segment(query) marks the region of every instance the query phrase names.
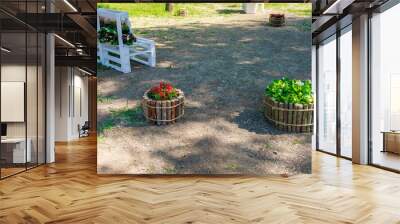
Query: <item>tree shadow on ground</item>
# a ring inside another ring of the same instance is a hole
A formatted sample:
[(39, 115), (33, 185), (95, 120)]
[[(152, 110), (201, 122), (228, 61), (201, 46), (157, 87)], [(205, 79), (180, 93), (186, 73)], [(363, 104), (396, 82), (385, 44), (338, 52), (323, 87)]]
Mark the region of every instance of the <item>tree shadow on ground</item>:
[[(310, 79), (311, 58), (310, 33), (296, 28), (296, 24), (302, 25), (307, 19), (288, 19), (291, 25), (277, 29), (265, 25), (265, 21), (245, 21), (249, 24), (222, 24), (195, 23), (173, 27), (156, 27), (135, 29), (138, 35), (154, 40), (157, 44), (157, 68), (152, 68), (135, 63), (131, 73), (123, 74), (110, 69), (98, 74), (99, 91), (101, 95), (111, 96), (128, 101), (139, 101), (146, 90), (162, 80), (170, 82), (185, 92), (188, 105), (184, 118), (178, 122), (182, 127), (196, 123), (210, 124), (218, 119), (236, 124), (238, 128), (229, 130), (239, 136), (245, 129), (258, 139), (287, 134), (276, 129), (266, 121), (260, 108), (265, 88), (268, 83), (283, 76), (299, 79)], [(277, 158), (273, 152), (260, 150), (265, 143), (256, 141), (231, 144), (211, 139), (180, 139), (191, 143), (186, 145), (192, 147), (186, 157), (176, 157), (176, 145), (168, 143), (150, 154), (156, 158), (161, 158), (172, 166), (168, 172), (191, 173), (224, 172), (265, 174), (266, 170), (254, 167), (269, 164), (275, 165), (292, 173), (307, 171), (311, 163), (309, 151), (302, 149), (298, 158)], [(139, 130), (137, 139), (161, 135), (153, 140), (162, 142), (170, 136), (162, 135), (171, 127), (154, 127), (147, 125), (130, 127)], [(293, 138), (287, 137), (284, 145), (292, 144)], [(136, 157), (138, 152), (132, 149), (130, 157)], [(281, 148), (281, 153), (289, 153), (286, 149)], [(229, 151), (225, 156), (221, 151)], [(135, 144), (141, 144), (139, 139)], [(209, 144), (215, 141), (215, 145)], [(271, 162), (271, 158), (276, 160)]]
[(250, 132), (253, 132), (257, 134), (266, 134), (273, 135), (288, 134), (285, 132), (281, 131), (276, 128), (270, 123), (268, 122), (264, 116), (263, 111), (254, 109), (245, 109), (237, 116), (233, 119), (233, 122), (237, 124), (239, 128), (247, 130)]
[[(180, 155), (176, 152), (181, 148), (167, 147), (158, 149), (151, 154), (155, 157), (160, 158), (168, 164), (168, 168), (164, 172), (168, 174), (234, 174), (236, 173), (254, 175), (265, 175), (269, 170), (270, 174), (291, 174), (300, 172), (309, 173), (311, 169), (310, 164), (310, 159), (307, 155), (308, 151), (300, 151), (298, 155), (291, 158), (280, 156), (280, 151), (277, 149), (266, 149), (249, 148), (249, 142), (229, 144), (225, 143), (221, 143), (218, 139), (213, 136), (207, 136), (193, 142), (191, 146), (192, 152), (188, 154)], [(255, 140), (254, 144), (258, 144), (259, 140)], [(223, 147), (224, 151), (216, 150)], [(280, 173), (276, 170), (276, 166), (281, 171)]]

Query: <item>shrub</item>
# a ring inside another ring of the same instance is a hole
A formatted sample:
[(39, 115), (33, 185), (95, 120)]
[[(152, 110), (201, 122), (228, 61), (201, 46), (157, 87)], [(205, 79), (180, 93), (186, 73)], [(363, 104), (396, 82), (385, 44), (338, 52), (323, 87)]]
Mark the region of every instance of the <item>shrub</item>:
[(285, 77), (281, 79), (275, 80), (266, 87), (265, 95), (271, 97), (275, 101), (283, 103), (304, 104), (309, 104), (313, 103), (313, 97), (312, 93), (311, 80), (306, 80), (302, 81), (302, 80), (289, 79)]
[(164, 82), (160, 82), (160, 84), (151, 88), (148, 94), (148, 97), (154, 100), (171, 100), (175, 98), (179, 95), (175, 88), (169, 83)]

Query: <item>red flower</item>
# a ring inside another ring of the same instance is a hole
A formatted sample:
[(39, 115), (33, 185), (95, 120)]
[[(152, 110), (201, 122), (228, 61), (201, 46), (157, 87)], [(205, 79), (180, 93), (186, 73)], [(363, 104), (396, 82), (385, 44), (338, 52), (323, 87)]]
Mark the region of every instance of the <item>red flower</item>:
[(172, 92), (173, 88), (171, 84), (166, 84), (166, 90), (170, 92), (171, 90)]
[(155, 86), (150, 89), (149, 96), (154, 99), (164, 100), (166, 99), (170, 99), (176, 97), (176, 91), (174, 87), (169, 83), (165, 82), (160, 82), (159, 85)]
[(161, 92), (161, 88), (157, 86), (156, 86), (152, 88), (151, 91), (153, 93), (160, 93)]

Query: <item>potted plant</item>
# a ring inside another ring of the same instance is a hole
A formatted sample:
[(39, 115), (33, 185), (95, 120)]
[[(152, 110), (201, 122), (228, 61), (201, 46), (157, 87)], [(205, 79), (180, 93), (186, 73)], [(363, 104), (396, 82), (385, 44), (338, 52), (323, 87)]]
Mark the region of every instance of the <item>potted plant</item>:
[(266, 118), (278, 128), (285, 131), (294, 132), (312, 132), (313, 122), (313, 113), (314, 109), (313, 100), (312, 89), (310, 80), (299, 80), (284, 78), (275, 80), (266, 87), (264, 101), (265, 109), (264, 113)]
[(159, 85), (153, 87), (146, 91), (143, 96), (142, 105), (145, 118), (146, 117), (147, 121), (153, 124), (162, 125), (174, 123), (183, 116), (184, 112), (184, 94), (181, 90), (174, 87), (169, 83), (164, 82), (160, 82)]
[(271, 13), (269, 16), (269, 23), (271, 26), (278, 27), (285, 25), (285, 15), (282, 13)]
[[(118, 45), (118, 36), (116, 24), (115, 22), (101, 22), (101, 26), (98, 32), (98, 38), (100, 43), (108, 43), (112, 45)], [(132, 45), (136, 40), (135, 36), (131, 33), (131, 31), (129, 27), (126, 23), (123, 23), (121, 29), (122, 27), (122, 36), (123, 44), (128, 45)]]
[(186, 8), (182, 8), (178, 10), (178, 16), (187, 17), (188, 15), (188, 10)]

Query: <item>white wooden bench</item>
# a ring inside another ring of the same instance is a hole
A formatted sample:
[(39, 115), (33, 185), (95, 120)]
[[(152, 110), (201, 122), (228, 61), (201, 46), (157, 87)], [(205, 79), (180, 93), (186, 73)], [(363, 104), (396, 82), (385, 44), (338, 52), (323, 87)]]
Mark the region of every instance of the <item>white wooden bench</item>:
[(118, 38), (118, 45), (112, 45), (108, 43), (100, 43), (98, 40), (97, 49), (97, 62), (109, 67), (113, 68), (124, 73), (131, 73), (131, 67), (130, 60), (136, 61), (143, 64), (153, 67), (157, 66), (156, 65), (156, 60), (155, 41), (147, 39), (138, 37), (136, 41), (131, 45), (127, 45), (123, 43), (122, 34), (122, 25), (124, 24), (128, 25), (132, 33), (131, 24), (129, 18), (128, 13), (119, 11), (104, 9), (97, 9), (97, 31), (99, 31), (101, 27), (100, 21), (115, 21), (117, 30)]

